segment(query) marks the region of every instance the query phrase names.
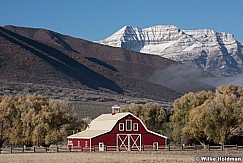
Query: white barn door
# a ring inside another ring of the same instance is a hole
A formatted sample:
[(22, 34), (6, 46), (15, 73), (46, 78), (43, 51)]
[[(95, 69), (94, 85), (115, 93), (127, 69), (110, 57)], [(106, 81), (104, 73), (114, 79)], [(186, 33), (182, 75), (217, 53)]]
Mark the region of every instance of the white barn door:
[(130, 150), (137, 150), (141, 151), (141, 134), (117, 134), (117, 148), (118, 152), (120, 150), (132, 151)]
[(99, 151), (104, 151), (104, 142), (99, 142)]

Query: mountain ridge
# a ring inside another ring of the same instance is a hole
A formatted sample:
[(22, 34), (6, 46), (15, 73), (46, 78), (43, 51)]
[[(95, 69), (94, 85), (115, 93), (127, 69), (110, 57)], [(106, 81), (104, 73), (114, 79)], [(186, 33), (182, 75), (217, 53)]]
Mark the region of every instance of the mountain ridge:
[[(76, 112), (83, 116), (89, 116), (93, 117), (103, 113), (109, 113), (111, 105), (118, 104), (143, 103), (156, 101), (171, 107), (172, 102), (186, 92), (204, 90), (215, 89), (200, 81), (199, 78), (208, 77), (212, 77), (212, 75), (203, 71), (195, 71), (188, 67), (174, 61), (155, 55), (140, 53), (120, 48), (112, 47), (61, 34), (50, 30), (12, 26), (0, 27), (0, 95), (11, 95), (28, 94), (41, 95), (50, 98), (67, 100), (74, 104)], [(183, 73), (178, 75), (182, 69)]]
[(194, 67), (199, 68), (214, 74), (221, 74), (221, 76), (233, 76), (241, 73), (243, 68), (243, 47), (241, 43), (235, 39), (233, 35), (229, 33), (225, 32), (217, 32), (211, 29), (187, 30), (182, 30), (177, 27), (173, 25), (159, 25), (141, 29), (138, 27), (127, 26), (123, 27), (116, 32), (110, 36), (104, 39), (96, 42), (103, 44), (111, 46), (120, 47), (131, 50), (139, 52), (153, 54), (157, 55), (177, 61)]
[[(138, 97), (145, 97), (155, 99), (162, 99), (167, 100), (172, 99), (178, 96), (177, 93), (165, 87), (151, 83), (146, 82), (139, 79), (133, 79), (118, 72), (108, 64), (104, 63), (98, 59), (94, 59), (75, 52), (46, 44), (36, 41), (13, 32), (1, 27), (0, 29), (1, 45), (1, 65), (0, 72), (1, 70), (1, 79), (8, 82), (14, 81), (15, 82), (24, 82), (37, 84), (54, 85), (60, 85), (64, 87), (82, 89), (107, 90), (116, 94), (134, 95)], [(172, 93), (172, 97), (168, 94)]]
[[(160, 74), (156, 73), (162, 71), (168, 76), (172, 75), (171, 69), (168, 74), (166, 69), (178, 64), (177, 62), (157, 56), (158, 55), (143, 54), (120, 48), (111, 47), (72, 37), (60, 34), (56, 32), (44, 29), (29, 28), (12, 26), (4, 26), (3, 28), (12, 33), (23, 36), (26, 44), (33, 50), (31, 43), (35, 45), (34, 50), (42, 52), (49, 57), (60, 62), (69, 68), (72, 67), (76, 72), (80, 72), (78, 66), (75, 69), (70, 63), (66, 63), (66, 59), (60, 58), (59, 54), (65, 58), (68, 56), (68, 60), (72, 59), (76, 65), (82, 64), (95, 72), (97, 72), (106, 78), (115, 83), (120, 87), (125, 88), (129, 88), (131, 93), (137, 92), (138, 94), (142, 93), (143, 94), (148, 98), (158, 99), (162, 97), (166, 99), (175, 99), (181, 93), (189, 91), (197, 91), (205, 88), (207, 89), (211, 88), (204, 84), (195, 80), (198, 77), (197, 72), (190, 74), (186, 74), (186, 76), (195, 76), (193, 85), (182, 86), (179, 82), (178, 86), (180, 89), (174, 91), (173, 86), (167, 87), (168, 81), (157, 82), (162, 80), (160, 77), (158, 81), (150, 79), (156, 79)], [(64, 79), (73, 80), (67, 72), (67, 76), (63, 77)], [(199, 72), (203, 76), (212, 76), (204, 72)], [(180, 81), (179, 77), (174, 76), (173, 79)], [(187, 67), (183, 66), (179, 69), (188, 69)], [(176, 96), (172, 91), (179, 92)], [(55, 55), (49, 54), (48, 53), (53, 51)], [(131, 82), (137, 80), (137, 87), (134, 82)], [(23, 45), (18, 45), (21, 50)], [(166, 95), (170, 92), (171, 92), (171, 95)], [(157, 94), (156, 97), (152, 94)], [(7, 48), (4, 45), (3, 48)], [(40, 67), (35, 69), (41, 69)], [(40, 80), (46, 80), (45, 78)], [(103, 85), (102, 82), (99, 84)], [(18, 54), (19, 51), (15, 53)], [(26, 61), (22, 63), (25, 64)], [(190, 83), (186, 82), (186, 77), (185, 83)], [(69, 83), (74, 83), (70, 81)], [(170, 79), (171, 77), (166, 78)], [(19, 35), (17, 39), (19, 39)]]

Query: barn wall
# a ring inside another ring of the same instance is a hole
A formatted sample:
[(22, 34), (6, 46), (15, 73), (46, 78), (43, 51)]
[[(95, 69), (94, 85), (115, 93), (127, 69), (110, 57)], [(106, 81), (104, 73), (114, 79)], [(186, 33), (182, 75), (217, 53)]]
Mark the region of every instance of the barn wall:
[(154, 142), (158, 142), (159, 147), (160, 146), (162, 146), (166, 145), (166, 139), (164, 138), (151, 133), (146, 133), (148, 134), (143, 134), (142, 137), (142, 144), (145, 145), (153, 145)]
[[(86, 139), (72, 138), (71, 140), (71, 138), (67, 140), (72, 141), (74, 150), (76, 148), (82, 147), (85, 147), (85, 143), (87, 140), (87, 147), (90, 147), (90, 139)], [(80, 146), (78, 146), (78, 140), (80, 142)]]
[(100, 136), (96, 137), (91, 140), (92, 144), (92, 146), (100, 144), (98, 143), (100, 142), (105, 142), (103, 143), (107, 146), (116, 146), (116, 133), (106, 133), (108, 134), (104, 134)]

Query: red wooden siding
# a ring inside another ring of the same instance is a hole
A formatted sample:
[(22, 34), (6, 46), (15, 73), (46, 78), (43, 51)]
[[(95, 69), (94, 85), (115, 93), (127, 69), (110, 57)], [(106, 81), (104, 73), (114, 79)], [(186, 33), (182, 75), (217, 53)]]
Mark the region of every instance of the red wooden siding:
[[(85, 147), (86, 149), (86, 141), (87, 143), (87, 148), (91, 147), (90, 146), (90, 139), (86, 139), (74, 138), (69, 138), (68, 141), (72, 141), (73, 144), (71, 145), (67, 145), (70, 147), (74, 149), (78, 149), (82, 147)], [(80, 143), (77, 142), (79, 141)], [(80, 144), (80, 147), (79, 145)]]

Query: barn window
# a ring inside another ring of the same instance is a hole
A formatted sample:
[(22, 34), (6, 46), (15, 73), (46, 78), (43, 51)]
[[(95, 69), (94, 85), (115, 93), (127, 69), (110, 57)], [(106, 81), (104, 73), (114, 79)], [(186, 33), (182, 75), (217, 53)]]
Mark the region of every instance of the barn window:
[(126, 129), (127, 131), (131, 131), (132, 129), (132, 121), (130, 120), (126, 120)]
[(138, 131), (138, 123), (133, 123), (133, 129), (134, 131)]
[(119, 126), (119, 131), (124, 131), (124, 123), (120, 123)]
[(72, 145), (72, 143), (73, 145), (72, 140), (68, 140), (68, 145)]
[(88, 147), (88, 141), (85, 141), (85, 147)]

